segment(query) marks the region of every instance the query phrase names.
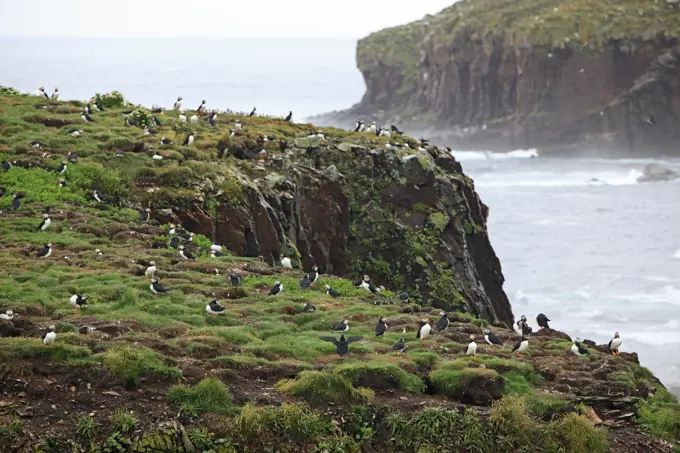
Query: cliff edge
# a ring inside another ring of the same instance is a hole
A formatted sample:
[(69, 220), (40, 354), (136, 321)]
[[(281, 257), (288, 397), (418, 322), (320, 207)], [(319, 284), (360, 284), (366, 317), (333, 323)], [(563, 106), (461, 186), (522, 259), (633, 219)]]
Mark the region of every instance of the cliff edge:
[(402, 26), (379, 31), (359, 41), (357, 48), (357, 64), (364, 77), (367, 89), (361, 101), (349, 110), (321, 116), (317, 121), (348, 126), (358, 117), (381, 124), (401, 124), (409, 130), (445, 137), (447, 144), (461, 148), (503, 150), (522, 148), (537, 148), (547, 151), (630, 154), (676, 154), (680, 139), (677, 133), (680, 122), (680, 70), (677, 45), (680, 34), (680, 9), (665, 0), (630, 0), (615, 2), (596, 2), (588, 0), (463, 0), (433, 16)]

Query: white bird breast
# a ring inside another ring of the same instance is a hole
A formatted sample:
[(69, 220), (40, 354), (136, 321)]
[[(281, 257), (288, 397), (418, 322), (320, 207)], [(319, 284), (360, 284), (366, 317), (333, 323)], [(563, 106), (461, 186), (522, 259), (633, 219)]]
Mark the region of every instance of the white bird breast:
[(522, 341), (519, 348), (518, 349), (519, 352), (521, 352), (525, 351), (528, 347), (528, 342), (529, 341), (526, 340)]

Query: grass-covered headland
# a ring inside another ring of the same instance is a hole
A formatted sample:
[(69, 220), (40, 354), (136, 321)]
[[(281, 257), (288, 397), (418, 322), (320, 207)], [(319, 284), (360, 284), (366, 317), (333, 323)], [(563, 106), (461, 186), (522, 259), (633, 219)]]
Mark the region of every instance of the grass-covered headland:
[[(294, 263), (291, 272), (265, 258), (247, 257), (223, 245), (221, 257), (209, 257), (213, 237), (195, 233), (192, 239), (176, 239), (195, 259), (184, 260), (169, 242), (185, 231), (164, 221), (175, 204), (200, 202), (200, 212), (217, 216), (226, 202), (238, 204), (249, 195), (249, 186), (284, 186), (286, 172), (307, 171), (320, 156), (303, 153), (364, 146), (381, 152), (389, 141), (403, 159), (413, 154), (426, 162), (416, 140), (324, 129), (322, 138), (306, 138), (316, 128), (282, 119), (219, 112), (213, 128), (203, 117), (195, 124), (178, 122), (178, 112), (152, 113), (152, 109), (124, 105), (117, 96), (100, 96), (91, 123), (80, 119), (85, 103), (49, 101), (0, 89), (0, 160), (8, 164), (0, 168), (0, 309), (14, 312), (0, 323), (0, 452), (422, 452), (565, 452), (574, 453), (672, 451), (680, 433), (680, 410), (676, 400), (630, 353), (613, 356), (595, 346), (585, 358), (569, 354), (571, 342), (564, 334), (546, 329), (531, 337), (527, 355), (518, 357), (510, 351), (518, 336), (506, 327), (461, 311), (449, 310), (450, 327), (444, 332), (436, 332), (436, 297), (422, 298), (410, 291), (408, 302), (399, 292), (409, 277), (382, 278), (388, 288), (375, 295), (339, 276), (324, 272), (309, 289), (301, 289), (300, 280), (310, 270), (292, 245), (283, 251)], [(413, 210), (413, 217), (424, 217), (422, 233), (390, 238), (394, 242), (409, 241), (429, 272), (438, 265), (430, 240), (457, 221), (434, 212), (424, 203)], [(399, 246), (389, 243), (366, 243), (366, 260), (355, 260), (343, 276), (359, 278), (365, 272), (390, 274), (390, 266), (368, 255)], [(343, 359), (323, 336), (339, 337), (332, 326), (348, 319), (347, 337), (360, 336)], [(466, 299), (461, 284), (431, 286), (430, 294)], [(156, 278), (170, 292), (155, 295), (144, 272), (154, 261)], [(424, 343), (415, 337), (421, 319), (430, 319), (432, 334)], [(489, 326), (504, 342), (503, 347), (485, 344), (482, 331)], [(205, 308), (215, 298), (227, 309), (213, 318)], [(482, 232), (465, 218), (458, 225), (468, 236)], [(89, 297), (86, 307), (74, 308), (69, 299), (78, 294)], [(462, 353), (473, 334), (478, 347), (475, 357)], [(50, 326), (56, 327), (56, 341), (45, 345), (42, 338)], [(373, 333), (380, 317), (389, 328), (382, 337)], [(202, 221), (186, 216), (185, 228), (190, 232)], [(128, 126), (121, 112), (130, 110), (138, 125)], [(408, 347), (402, 354), (391, 347), (402, 337)], [(46, 243), (53, 245), (49, 257), (36, 256)], [(284, 286), (280, 295), (268, 295), (277, 280)], [(43, 232), (37, 227), (47, 213), (51, 223)], [(181, 145), (189, 132), (197, 134), (191, 146)], [(151, 208), (149, 222), (139, 221), (144, 208)], [(326, 284), (342, 294), (337, 298), (326, 294)], [(159, 135), (144, 135), (145, 123)], [(242, 275), (235, 287), (228, 275)], [(63, 160), (67, 162), (64, 173), (55, 171)], [(238, 119), (243, 129), (230, 135)], [(160, 145), (162, 135), (175, 143)], [(377, 204), (366, 212), (381, 214)], [(152, 125), (152, 114), (162, 125)]]

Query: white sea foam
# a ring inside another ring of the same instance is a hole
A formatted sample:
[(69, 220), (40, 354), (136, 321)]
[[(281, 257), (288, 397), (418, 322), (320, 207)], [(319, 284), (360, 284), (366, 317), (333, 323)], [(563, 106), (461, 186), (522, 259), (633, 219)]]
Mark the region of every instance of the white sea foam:
[(631, 169), (626, 172), (602, 171), (589, 174), (582, 171), (569, 173), (541, 173), (535, 172), (518, 174), (510, 178), (505, 177), (501, 178), (493, 176), (487, 178), (483, 175), (475, 179), (476, 185), (480, 187), (574, 187), (597, 186), (618, 186), (633, 185), (637, 183), (637, 179), (642, 175), (642, 171), (635, 169)]
[(678, 259), (680, 259), (680, 249), (679, 249), (673, 254), (673, 258)]
[(519, 149), (503, 153), (484, 151), (452, 151), (452, 155), (458, 160), (462, 162), (477, 160), (493, 160), (516, 159), (525, 159), (539, 156), (536, 149), (527, 149), (529, 150)]
[(661, 291), (649, 293), (643, 293), (611, 296), (615, 299), (629, 301), (639, 303), (647, 303), (651, 304), (658, 303), (665, 303), (680, 306), (680, 290), (671, 285), (665, 285)]

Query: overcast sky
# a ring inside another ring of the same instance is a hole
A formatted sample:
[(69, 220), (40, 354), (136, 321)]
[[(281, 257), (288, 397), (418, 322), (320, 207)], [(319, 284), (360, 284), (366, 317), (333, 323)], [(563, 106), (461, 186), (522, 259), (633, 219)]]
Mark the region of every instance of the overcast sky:
[(455, 0), (418, 0), (414, 1), (372, 0), (191, 0), (6, 0), (0, 15), (0, 36), (159, 37), (326, 37), (359, 38), (379, 29), (409, 22), (437, 12), (453, 3)]

